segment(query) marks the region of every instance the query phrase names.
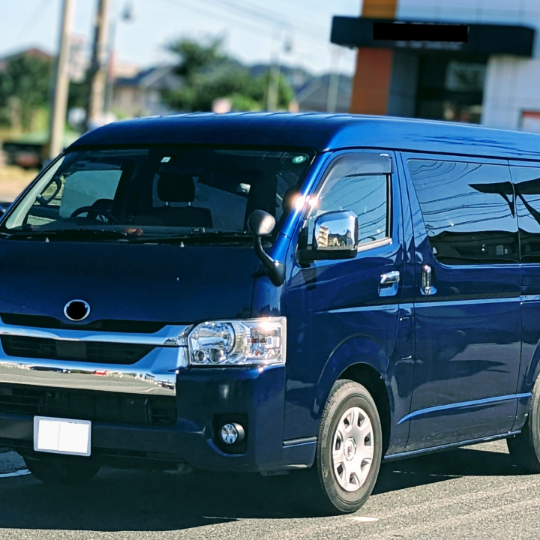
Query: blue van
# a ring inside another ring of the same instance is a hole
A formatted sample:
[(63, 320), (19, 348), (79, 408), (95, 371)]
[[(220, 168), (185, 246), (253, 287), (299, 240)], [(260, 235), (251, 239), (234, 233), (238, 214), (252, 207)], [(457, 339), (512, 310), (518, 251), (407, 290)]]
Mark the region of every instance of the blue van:
[(71, 484), (89, 480), (104, 465), (158, 469), (254, 472), (268, 475), (292, 472), (301, 482), (313, 508), (325, 512), (356, 512), (371, 494), (382, 462), (505, 437), (515, 463), (528, 472), (540, 472), (540, 198), (540, 136), (456, 124), (367, 116), (256, 113), (219, 115), (199, 114), (132, 120), (109, 125), (84, 135), (43, 171), (2, 217), (0, 230), (0, 445), (18, 450), (38, 480)]

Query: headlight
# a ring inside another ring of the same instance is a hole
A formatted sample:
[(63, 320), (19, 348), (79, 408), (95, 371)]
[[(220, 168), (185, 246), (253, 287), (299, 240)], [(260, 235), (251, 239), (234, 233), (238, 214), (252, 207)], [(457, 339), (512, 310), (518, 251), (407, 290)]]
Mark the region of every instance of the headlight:
[(189, 336), (189, 364), (193, 366), (270, 365), (285, 364), (286, 326), (286, 317), (268, 317), (248, 320), (214, 321), (202, 323), (194, 327)]

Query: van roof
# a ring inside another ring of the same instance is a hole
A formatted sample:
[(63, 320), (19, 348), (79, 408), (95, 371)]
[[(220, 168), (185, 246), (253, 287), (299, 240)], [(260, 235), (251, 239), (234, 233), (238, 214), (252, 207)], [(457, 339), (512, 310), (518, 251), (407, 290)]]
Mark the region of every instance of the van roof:
[(258, 113), (198, 113), (134, 119), (112, 123), (87, 133), (70, 146), (70, 150), (84, 147), (165, 144), (205, 144), (312, 148), (319, 152), (356, 147), (411, 151), (420, 151), (505, 158), (540, 159), (540, 135), (521, 132), (493, 129), (476, 125), (448, 122), (380, 116), (312, 113), (282, 113), (262, 112)]

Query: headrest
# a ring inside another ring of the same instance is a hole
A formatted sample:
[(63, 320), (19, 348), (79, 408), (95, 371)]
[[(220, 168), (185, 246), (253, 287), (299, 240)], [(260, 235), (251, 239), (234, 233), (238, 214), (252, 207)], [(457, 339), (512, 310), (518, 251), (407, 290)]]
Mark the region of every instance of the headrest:
[(179, 175), (176, 173), (162, 173), (158, 179), (157, 188), (158, 198), (165, 202), (193, 202), (195, 195), (195, 187), (193, 177), (189, 175)]
[(283, 211), (287, 211), (291, 209), (294, 205), (295, 199), (298, 194), (298, 190), (295, 186), (288, 188), (283, 196), (282, 203), (282, 207)]

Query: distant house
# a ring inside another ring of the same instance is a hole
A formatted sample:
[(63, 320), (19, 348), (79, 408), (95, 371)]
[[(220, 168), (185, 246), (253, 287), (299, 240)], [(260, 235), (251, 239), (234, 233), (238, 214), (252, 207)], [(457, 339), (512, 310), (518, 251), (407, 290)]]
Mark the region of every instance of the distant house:
[[(133, 66), (124, 65), (117, 68), (118, 75), (114, 83), (111, 109), (119, 117), (135, 117), (168, 114), (178, 112), (167, 107), (161, 100), (161, 91), (166, 90), (171, 90), (182, 84), (180, 77), (174, 73), (174, 66), (158, 66), (141, 70)], [(296, 96), (294, 101), (300, 111), (315, 111), (324, 112), (333, 107), (332, 102), (335, 98), (335, 112), (348, 112), (352, 90), (352, 78), (346, 75), (340, 75), (337, 79), (337, 92), (328, 99), (328, 95), (332, 77), (328, 74), (317, 77), (301, 69), (282, 66), (281, 72), (293, 89)], [(252, 76), (259, 76), (268, 72), (269, 66), (264, 64), (258, 64), (248, 68)], [(239, 66), (238, 62), (233, 62), (232, 66)]]
[[(305, 86), (297, 90), (296, 99), (300, 111), (310, 111), (325, 112), (336, 107), (334, 112), (343, 113), (349, 112), (349, 108), (352, 91), (352, 78), (344, 75), (339, 76), (337, 83), (337, 90), (333, 97), (331, 93), (329, 94), (332, 82), (330, 74), (325, 74), (308, 82)], [(335, 99), (335, 104), (330, 103)]]
[(167, 114), (174, 112), (162, 103), (161, 96), (161, 91), (177, 88), (181, 81), (180, 77), (174, 73), (174, 66), (159, 66), (141, 70), (130, 76), (116, 77), (113, 88), (112, 109), (119, 117), (134, 117)]
[(24, 56), (35, 57), (52, 62), (55, 60), (55, 56), (53, 56), (42, 50), (36, 47), (32, 47), (8, 55), (0, 58), (0, 73), (6, 70), (9, 62), (14, 59)]
[[(283, 65), (280, 69), (281, 74), (288, 82), (295, 93), (295, 106), (301, 111), (309, 111), (324, 112), (328, 111), (328, 107), (332, 108), (332, 94), (328, 100), (328, 95), (331, 76), (328, 73), (320, 76), (315, 76), (309, 72), (297, 67), (291, 67)], [(337, 81), (337, 93), (335, 101), (335, 112), (348, 112), (349, 108), (352, 91), (352, 77), (345, 75), (340, 75)], [(268, 73), (270, 66), (266, 64), (257, 64), (250, 67), (250, 73), (255, 76), (259, 76)]]

